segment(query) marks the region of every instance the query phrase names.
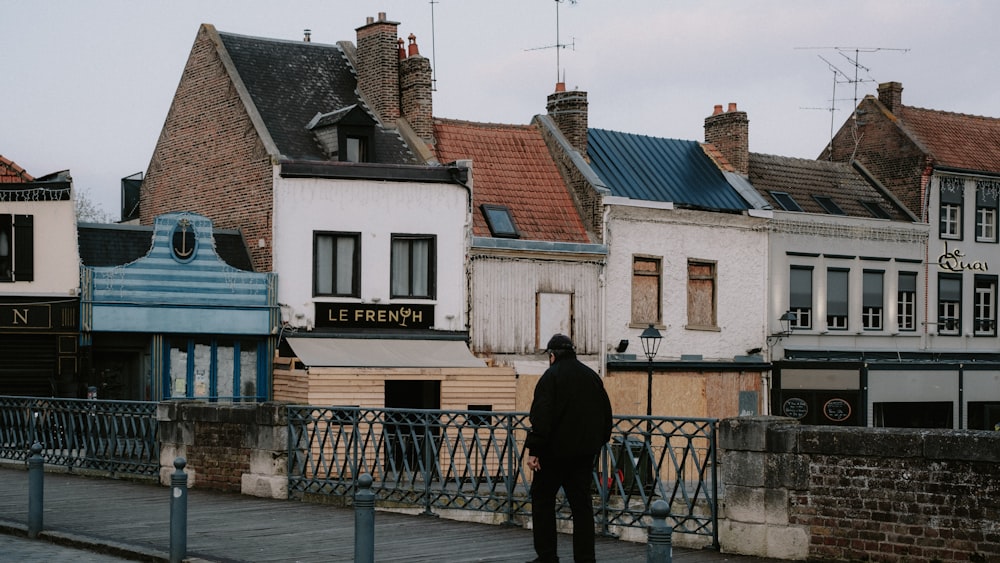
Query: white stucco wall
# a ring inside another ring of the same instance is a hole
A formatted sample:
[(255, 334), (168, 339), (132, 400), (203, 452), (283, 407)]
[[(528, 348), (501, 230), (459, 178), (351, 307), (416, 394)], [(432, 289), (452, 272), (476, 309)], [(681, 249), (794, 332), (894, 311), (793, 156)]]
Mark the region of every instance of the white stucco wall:
[(0, 213), (33, 216), (34, 280), (0, 284), (0, 291), (9, 295), (36, 296), (77, 296), (80, 283), (80, 267), (77, 236), (77, 222), (75, 212), (75, 202), (72, 198), (67, 201), (6, 201), (0, 204)]
[[(313, 301), (361, 303), (409, 303), (432, 304), (436, 307), (433, 328), (441, 330), (466, 330), (466, 289), (465, 260), (469, 229), (468, 192), (457, 184), (321, 179), (285, 179), (276, 174), (274, 180), (274, 264), (280, 280), (278, 295), (286, 321), (295, 326), (312, 328), (315, 323)], [(313, 231), (361, 232), (361, 297), (356, 299), (324, 297), (314, 298), (312, 294), (313, 266)], [(436, 300), (390, 299), (390, 269), (391, 235), (400, 233), (436, 235)]]
[[(677, 209), (656, 209), (613, 204), (609, 209), (606, 242), (609, 248), (606, 306), (606, 341), (610, 347), (625, 339), (631, 341), (627, 353), (643, 354), (638, 336), (646, 326), (631, 324), (631, 288), (633, 255), (638, 254), (662, 257), (662, 310), (664, 326), (659, 327), (663, 337), (657, 358), (676, 359), (683, 355), (701, 355), (704, 360), (730, 360), (764, 344), (767, 291), (767, 241), (763, 219), (733, 214)], [(687, 268), (689, 259), (716, 262), (717, 330), (689, 329), (687, 325)]]

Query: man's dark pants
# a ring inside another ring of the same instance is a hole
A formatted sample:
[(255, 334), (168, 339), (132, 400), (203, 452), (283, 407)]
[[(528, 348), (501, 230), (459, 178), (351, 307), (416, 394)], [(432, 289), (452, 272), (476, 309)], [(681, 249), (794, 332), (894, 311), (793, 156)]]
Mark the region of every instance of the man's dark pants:
[(574, 561), (579, 562), (595, 562), (595, 543), (594, 517), (590, 489), (595, 456), (590, 455), (581, 457), (565, 458), (540, 458), (541, 470), (534, 472), (531, 490), (534, 548), (541, 561), (557, 561), (557, 538), (555, 514), (555, 499), (558, 491), (561, 486), (571, 508), (573, 519), (573, 541)]

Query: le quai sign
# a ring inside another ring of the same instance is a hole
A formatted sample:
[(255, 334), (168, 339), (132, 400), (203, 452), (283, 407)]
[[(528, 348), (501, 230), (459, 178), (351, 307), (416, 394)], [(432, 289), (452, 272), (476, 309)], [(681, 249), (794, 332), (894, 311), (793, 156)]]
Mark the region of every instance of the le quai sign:
[(355, 303), (315, 303), (316, 313), (315, 327), (320, 328), (372, 328), (395, 329), (427, 329), (432, 327), (434, 316), (434, 306), (415, 304), (391, 304), (387, 305)]
[(944, 244), (944, 252), (938, 258), (938, 266), (943, 270), (955, 272), (970, 271), (977, 271), (984, 272), (988, 271), (988, 262), (975, 260), (970, 262), (961, 249), (950, 250), (946, 241)]

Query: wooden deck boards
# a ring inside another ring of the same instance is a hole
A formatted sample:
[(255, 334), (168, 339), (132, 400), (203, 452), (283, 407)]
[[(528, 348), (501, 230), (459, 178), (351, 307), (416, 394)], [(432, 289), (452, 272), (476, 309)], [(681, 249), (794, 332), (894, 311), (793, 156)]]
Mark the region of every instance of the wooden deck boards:
[[(264, 499), (193, 489), (188, 490), (188, 555), (214, 561), (306, 562), (353, 561), (354, 510), (301, 502)], [(169, 553), (169, 487), (56, 473), (45, 473), (44, 528)], [(376, 560), (396, 562), (522, 562), (534, 558), (530, 529), (461, 522), (428, 516), (415, 516), (379, 511), (376, 515)], [(28, 472), (0, 467), (0, 520), (27, 524)], [(597, 561), (645, 562), (646, 545), (600, 537), (597, 541)], [(770, 560), (721, 554), (715, 551), (674, 549), (673, 560), (682, 563), (714, 563), (729, 562), (764, 563)], [(571, 560), (571, 536), (560, 534), (560, 552), (565, 560)]]

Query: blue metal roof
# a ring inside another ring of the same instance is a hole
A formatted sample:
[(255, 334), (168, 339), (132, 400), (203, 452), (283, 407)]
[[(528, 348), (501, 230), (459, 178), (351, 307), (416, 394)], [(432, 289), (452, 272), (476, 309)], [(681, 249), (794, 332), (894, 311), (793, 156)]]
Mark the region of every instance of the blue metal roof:
[(698, 142), (662, 138), (590, 128), (588, 132), (588, 154), (591, 166), (611, 191), (612, 195), (647, 201), (668, 202), (707, 209), (730, 210), (743, 210), (751, 208), (729, 183), (719, 168), (704, 151)]

